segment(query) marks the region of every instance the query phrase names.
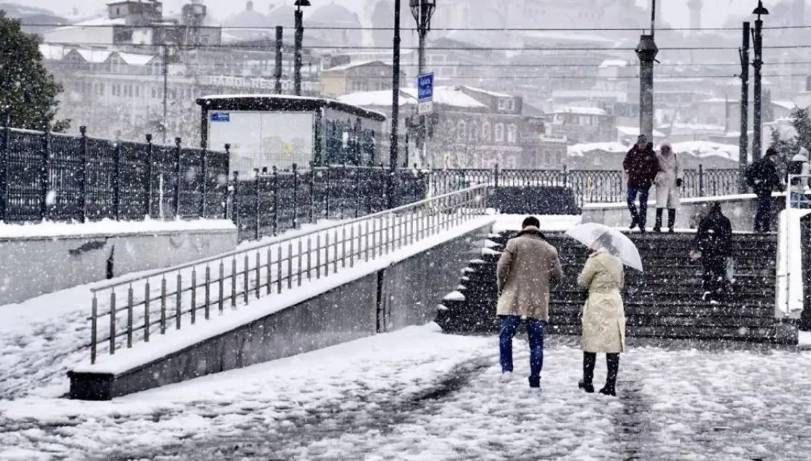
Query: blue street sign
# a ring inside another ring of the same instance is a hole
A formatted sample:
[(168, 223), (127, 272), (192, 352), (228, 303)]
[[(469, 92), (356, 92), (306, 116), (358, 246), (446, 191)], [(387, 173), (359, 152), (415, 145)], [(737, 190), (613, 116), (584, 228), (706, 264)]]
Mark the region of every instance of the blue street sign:
[(426, 74), (421, 74), (418, 78), (418, 102), (428, 102), (432, 101), (433, 96), (434, 80), (434, 73), (428, 73)]
[(230, 122), (230, 114), (227, 112), (212, 112), (210, 118), (211, 122)]

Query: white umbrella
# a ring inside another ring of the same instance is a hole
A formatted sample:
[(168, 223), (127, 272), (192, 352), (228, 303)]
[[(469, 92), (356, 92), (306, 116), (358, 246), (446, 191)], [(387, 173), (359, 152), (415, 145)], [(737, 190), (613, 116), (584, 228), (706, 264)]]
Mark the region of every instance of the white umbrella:
[(643, 271), (643, 267), (640, 255), (636, 246), (627, 236), (616, 229), (608, 227), (602, 224), (594, 223), (586, 223), (575, 226), (567, 231), (565, 234), (592, 249), (605, 248), (611, 254), (620, 258), (624, 264), (639, 271)]

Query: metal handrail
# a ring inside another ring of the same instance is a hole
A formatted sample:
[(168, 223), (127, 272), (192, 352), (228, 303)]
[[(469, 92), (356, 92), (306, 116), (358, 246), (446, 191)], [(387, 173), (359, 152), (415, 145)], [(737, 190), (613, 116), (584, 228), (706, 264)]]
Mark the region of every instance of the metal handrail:
[[(396, 213), (412, 208), (418, 207), (429, 202), (434, 201), (453, 196), (463, 191), (457, 191), (434, 197), (395, 208), (356, 218), (346, 220), (342, 220), (339, 224), (300, 234), (290, 237), (273, 241), (263, 245), (254, 246), (246, 250), (237, 250), (212, 257), (156, 271), (151, 273), (96, 287), (90, 289), (91, 293), (95, 293), (101, 291), (131, 284), (139, 281), (158, 276), (172, 273), (195, 266), (204, 264), (240, 255), (244, 253), (253, 252), (290, 241), (297, 240), (360, 222), (389, 214)], [(481, 189), (483, 191), (487, 190), (487, 185), (479, 185), (468, 189), (468, 191)]]
[[(140, 339), (148, 343), (152, 328), (158, 325), (161, 336), (196, 321), (199, 310), (209, 320), (212, 309), (223, 314), (226, 303), (234, 310), (238, 304), (249, 304), (250, 299), (290, 290), (308, 280), (319, 279), (338, 272), (339, 268), (354, 267), (356, 261), (369, 261), (484, 214), (488, 186), (482, 185), (418, 202), (360, 218), (343, 221), (338, 224), (247, 249), (232, 252), (94, 288), (91, 292), (91, 363), (95, 363), (99, 343), (108, 342), (110, 355), (120, 348), (129, 348)], [(105, 319), (107, 323), (104, 334), (99, 331), (100, 320)], [(100, 306), (99, 300), (109, 299), (108, 306)]]

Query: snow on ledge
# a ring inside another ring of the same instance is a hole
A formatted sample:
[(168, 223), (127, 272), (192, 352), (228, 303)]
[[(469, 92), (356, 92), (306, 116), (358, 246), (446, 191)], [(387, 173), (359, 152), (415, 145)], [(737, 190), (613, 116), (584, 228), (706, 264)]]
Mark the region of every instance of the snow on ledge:
[(345, 269), (328, 277), (303, 283), (301, 287), (271, 296), (266, 296), (247, 305), (241, 305), (237, 310), (227, 310), (221, 315), (214, 315), (208, 320), (200, 320), (193, 326), (161, 336), (157, 335), (148, 343), (140, 342), (131, 349), (119, 349), (115, 355), (100, 353), (95, 364), (90, 364), (88, 359), (74, 366), (73, 371), (79, 373), (96, 373), (117, 375), (132, 369), (149, 364), (169, 355), (179, 352), (201, 342), (241, 327), (272, 314), (301, 303), (319, 295), (383, 269), (401, 261), (476, 230), (493, 224), (493, 217), (482, 216), (449, 230), (393, 252), (374, 260)]
[(200, 231), (205, 230), (214, 231), (237, 230), (232, 221), (223, 219), (170, 220), (170, 221), (147, 219), (140, 221), (117, 221), (109, 219), (104, 220), (84, 223), (46, 222), (31, 224), (0, 224), (0, 239), (24, 239), (70, 237), (84, 237), (97, 235), (112, 236), (189, 231)]
[[(683, 198), (679, 201), (682, 205), (689, 204), (695, 204), (717, 202), (728, 202), (746, 200), (755, 200), (756, 194), (732, 194), (730, 195), (708, 196), (687, 198)], [(595, 202), (586, 204), (582, 207), (584, 211), (591, 210), (620, 209), (626, 209), (628, 205), (624, 202)], [(786, 193), (776, 193), (772, 193), (774, 198), (785, 197)], [(655, 206), (655, 199), (647, 201), (649, 206)]]
[[(576, 225), (581, 223), (582, 219), (581, 215), (536, 215), (540, 223), (540, 230), (552, 232), (555, 231), (565, 231)], [(528, 215), (499, 215), (493, 228), (494, 232), (520, 231), (522, 227), (521, 224)]]

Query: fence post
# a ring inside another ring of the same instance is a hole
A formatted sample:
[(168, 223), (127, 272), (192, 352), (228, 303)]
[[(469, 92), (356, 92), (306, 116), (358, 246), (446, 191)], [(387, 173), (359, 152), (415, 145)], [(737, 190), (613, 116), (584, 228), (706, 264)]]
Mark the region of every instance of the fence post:
[(42, 160), (40, 172), (41, 189), (40, 204), (40, 210), (41, 220), (44, 221), (49, 218), (49, 207), (48, 203), (50, 167), (51, 146), (50, 137), (50, 130), (48, 124), (46, 124), (43, 136), (43, 143)]
[(699, 164), (699, 197), (703, 197), (704, 195), (704, 181), (703, 164)]
[[(272, 232), (273, 236), (277, 236), (278, 224), (278, 194), (279, 190), (278, 185), (278, 171), (276, 166), (272, 166), (272, 185), (273, 203), (272, 226)], [(281, 271), (278, 276), (281, 277)]]
[(113, 208), (114, 218), (116, 221), (120, 220), (120, 191), (121, 187), (120, 183), (121, 171), (121, 156), (122, 154), (121, 141), (116, 139), (116, 144), (114, 150), (114, 159), (113, 182)]
[(328, 219), (330, 218), (330, 197), (331, 189), (330, 174), (331, 168), (329, 163), (327, 163), (326, 168), (326, 180), (325, 203), (325, 218)]
[(315, 177), (314, 164), (311, 160), (309, 163), (309, 208), (308, 219), (310, 223), (316, 222), (314, 220), (315, 194), (314, 189)]
[(201, 153), (201, 174), (202, 178), (201, 191), (201, 199), (199, 213), (199, 218), (205, 218), (207, 210), (208, 177), (208, 159), (207, 152), (204, 147)]
[[(258, 167), (254, 169), (255, 177), (255, 205), (254, 209), (255, 215), (255, 240), (259, 240), (261, 235), (260, 228), (260, 184), (261, 184), (259, 171)], [(258, 277), (257, 279), (257, 286), (258, 284)]]
[(238, 234), (240, 229), (239, 202), (239, 175), (238, 171), (233, 171), (233, 185), (232, 208), (232, 220), (237, 228)]
[(569, 174), (567, 165), (564, 164), (562, 167), (563, 187), (566, 188), (568, 187), (568, 174)]
[(224, 205), (223, 209), (224, 213), (223, 219), (229, 219), (228, 208), (228, 200), (229, 188), (227, 184), (228, 180), (228, 169), (230, 166), (230, 145), (231, 144), (227, 143), (223, 146), (225, 147), (226, 159), (229, 159), (226, 163), (225, 173), (226, 179), (226, 190), (224, 200)]
[(175, 218), (182, 218), (182, 214), (180, 210), (180, 205), (181, 183), (182, 185), (181, 176), (182, 172), (181, 159), (182, 150), (181, 146), (182, 140), (180, 137), (175, 137), (175, 176), (174, 195), (173, 200), (174, 204)]
[(360, 185), (360, 181), (361, 167), (359, 166), (354, 169), (354, 191), (356, 196), (355, 207), (354, 205), (355, 210), (354, 217), (358, 218), (360, 214), (360, 209), (362, 205), (362, 197)]
[(4, 223), (7, 222), (8, 208), (8, 151), (10, 131), (9, 125), (10, 123), (10, 116), (8, 112), (2, 115), (3, 131), (2, 143), (0, 146), (0, 222)]
[(293, 184), (293, 214), (292, 225), (293, 229), (298, 229), (298, 168), (296, 163), (292, 164)]
[(81, 220), (83, 223), (87, 221), (87, 147), (88, 143), (86, 134), (87, 130), (86, 126), (80, 126), (81, 143), (80, 152), (81, 163), (80, 186), (80, 193), (82, 202), (81, 205)]
[(345, 187), (347, 179), (347, 165), (345, 161), (343, 161), (341, 169), (342, 167), (340, 178), (341, 178), (339, 191), (340, 197), (340, 205), (339, 214), (341, 219), (345, 219), (346, 200)]
[(146, 134), (147, 148), (147, 166), (146, 164), (147, 178), (145, 185), (144, 183), (145, 192), (146, 216), (151, 217), (152, 213), (152, 195), (153, 165), (153, 153), (152, 134)]

